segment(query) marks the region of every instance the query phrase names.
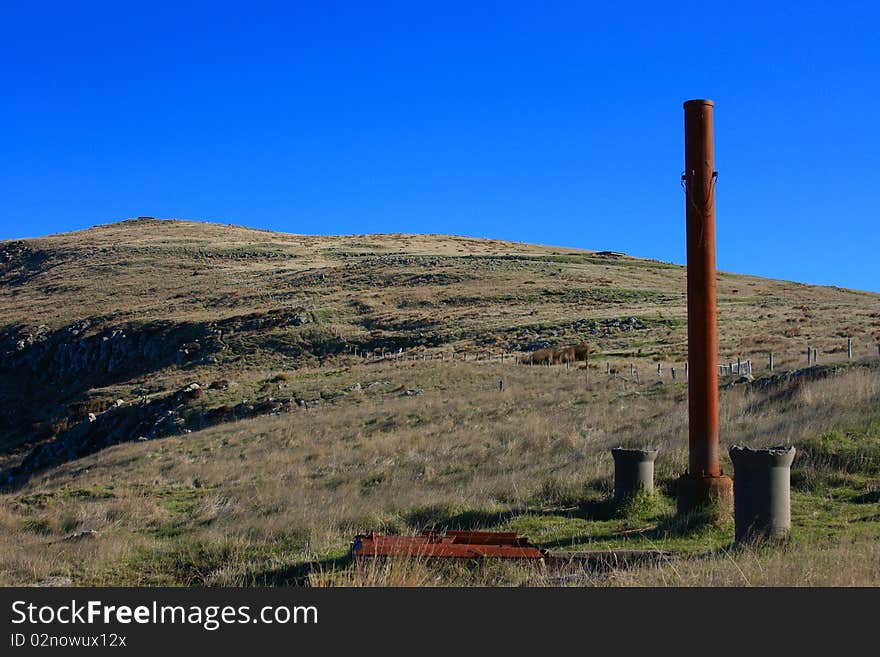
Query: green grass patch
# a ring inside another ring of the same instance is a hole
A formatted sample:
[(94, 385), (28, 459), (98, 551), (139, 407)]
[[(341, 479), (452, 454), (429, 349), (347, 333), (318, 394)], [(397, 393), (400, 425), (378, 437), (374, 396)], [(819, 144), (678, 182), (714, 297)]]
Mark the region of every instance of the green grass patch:
[(880, 473), (880, 423), (874, 422), (860, 429), (845, 430), (831, 430), (802, 442), (799, 446), (802, 451), (802, 457), (817, 466), (849, 473), (854, 472), (875, 475)]
[(129, 559), (110, 565), (99, 578), (115, 585), (186, 586), (247, 585), (268, 585), (285, 583), (274, 578), (281, 577), (296, 561), (293, 555), (302, 549), (302, 544), (296, 541), (268, 544), (256, 544), (236, 539), (214, 542), (189, 538), (139, 550)]
[(89, 488), (62, 488), (51, 491), (20, 495), (15, 498), (15, 503), (21, 507), (32, 508), (46, 508), (63, 501), (68, 500), (87, 501), (91, 500), (110, 499), (116, 497), (113, 485), (96, 485)]

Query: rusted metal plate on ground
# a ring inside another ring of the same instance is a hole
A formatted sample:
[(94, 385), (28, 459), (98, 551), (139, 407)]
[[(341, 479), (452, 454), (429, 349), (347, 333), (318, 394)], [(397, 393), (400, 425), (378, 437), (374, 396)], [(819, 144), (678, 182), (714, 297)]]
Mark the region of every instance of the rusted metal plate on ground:
[(491, 558), (518, 559), (542, 559), (546, 553), (529, 543), (528, 539), (511, 532), (447, 531), (444, 535), (432, 530), (425, 530), (420, 536), (382, 536), (371, 533), (356, 536), (351, 549), (352, 557), (371, 557), (388, 556), (392, 557), (459, 558), (468, 559)]

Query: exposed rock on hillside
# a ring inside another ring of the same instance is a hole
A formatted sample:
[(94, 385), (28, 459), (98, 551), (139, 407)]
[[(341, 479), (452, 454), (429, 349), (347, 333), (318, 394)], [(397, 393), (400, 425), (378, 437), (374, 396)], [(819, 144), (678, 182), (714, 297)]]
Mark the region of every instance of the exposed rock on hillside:
[[(0, 243), (0, 468), (23, 475), (119, 442), (171, 435), (238, 418), (356, 400), (379, 391), (345, 385), (332, 389), (321, 383), (358, 365), (440, 360), (493, 363), (499, 355), (519, 352), (519, 358), (585, 343), (601, 358), (685, 360), (686, 352), (684, 268), (610, 253), (442, 235), (305, 236), (249, 229), (237, 226), (143, 218), (72, 233)], [(801, 354), (805, 335), (823, 353), (839, 347), (843, 336), (872, 338), (871, 356), (880, 332), (880, 299), (876, 295), (721, 273), (718, 280), (721, 351), (731, 357), (772, 350), (780, 363)], [(388, 395), (416, 395), (421, 381), (413, 380)], [(819, 315), (846, 317), (846, 326), (817, 322)]]

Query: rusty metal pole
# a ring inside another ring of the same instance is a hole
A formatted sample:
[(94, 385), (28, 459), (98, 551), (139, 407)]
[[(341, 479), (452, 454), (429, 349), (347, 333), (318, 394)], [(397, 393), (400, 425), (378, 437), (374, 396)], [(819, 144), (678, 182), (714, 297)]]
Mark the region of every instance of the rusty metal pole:
[(689, 397), (689, 469), (679, 480), (677, 490), (677, 505), (679, 513), (687, 513), (714, 500), (727, 509), (732, 508), (733, 496), (732, 480), (722, 474), (720, 466), (716, 265), (715, 220), (715, 193), (713, 100), (691, 100), (684, 103), (685, 127), (685, 172), (683, 178), (686, 191), (688, 351), (689, 371), (688, 385)]

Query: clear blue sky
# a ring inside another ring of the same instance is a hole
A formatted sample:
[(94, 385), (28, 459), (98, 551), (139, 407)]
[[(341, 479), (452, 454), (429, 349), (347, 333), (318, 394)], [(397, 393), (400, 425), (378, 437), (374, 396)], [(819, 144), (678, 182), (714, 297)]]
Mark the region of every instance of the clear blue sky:
[(207, 220), (301, 233), (439, 232), (612, 250), (684, 263), (684, 231), (682, 102), (690, 97), (715, 99), (719, 267), (725, 270), (880, 291), (878, 205), (880, 190), (880, 10), (871, 3), (821, 3), (437, 2), (18, 2), (4, 1), (0, 15), (0, 239), (67, 231), (140, 215)]

